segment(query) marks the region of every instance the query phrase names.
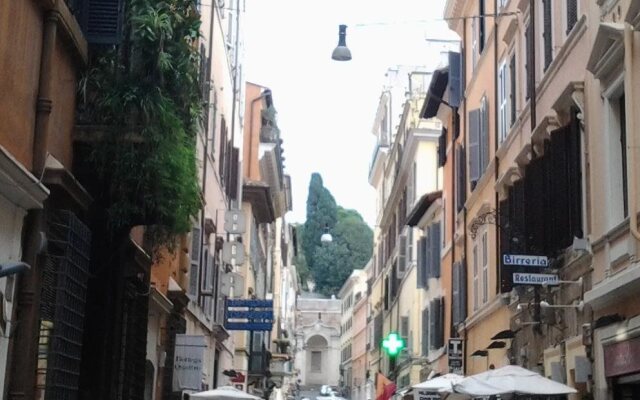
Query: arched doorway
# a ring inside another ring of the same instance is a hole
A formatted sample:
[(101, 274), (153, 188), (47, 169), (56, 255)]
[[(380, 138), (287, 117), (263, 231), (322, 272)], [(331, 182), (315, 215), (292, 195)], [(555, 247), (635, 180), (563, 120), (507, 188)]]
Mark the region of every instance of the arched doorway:
[(328, 361), (328, 343), (327, 339), (320, 335), (313, 335), (306, 341), (306, 353), (307, 385), (319, 385), (326, 384)]

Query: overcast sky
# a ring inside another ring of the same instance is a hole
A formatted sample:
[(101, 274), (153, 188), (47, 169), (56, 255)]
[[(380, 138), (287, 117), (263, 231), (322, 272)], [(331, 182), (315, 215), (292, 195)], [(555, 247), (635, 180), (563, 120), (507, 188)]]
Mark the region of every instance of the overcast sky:
[[(443, 32), (445, 24), (440, 20), (445, 0), (246, 0), (244, 71), (246, 80), (271, 88), (278, 122), (284, 142), (285, 170), (292, 178), (293, 210), (287, 217), (290, 222), (304, 222), (306, 215), (306, 198), (311, 173), (318, 171), (339, 205), (359, 211), (370, 226), (375, 223), (375, 192), (368, 182), (368, 171), (375, 143), (372, 127), (379, 97), (384, 84), (386, 69), (396, 65), (429, 65), (425, 38)], [(338, 41), (338, 26), (342, 23), (347, 24), (347, 43), (354, 60), (347, 62), (332, 61), (330, 56)]]

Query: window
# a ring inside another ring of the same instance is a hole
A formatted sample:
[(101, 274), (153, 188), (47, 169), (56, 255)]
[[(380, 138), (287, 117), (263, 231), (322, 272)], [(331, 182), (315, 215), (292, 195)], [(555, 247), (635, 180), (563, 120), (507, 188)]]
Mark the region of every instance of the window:
[(406, 347), (408, 343), (409, 337), (409, 317), (407, 316), (403, 316), (401, 317), (400, 326), (400, 335), (403, 339)]
[(469, 171), (471, 186), (472, 191), (484, 172), (489, 162), (489, 106), (487, 97), (483, 96), (481, 100), (480, 109), (470, 110), (469, 117)]
[(195, 297), (198, 293), (198, 272), (200, 261), (200, 256), (202, 244), (201, 241), (201, 233), (200, 228), (193, 226), (191, 234), (191, 247), (190, 258), (189, 281), (189, 288), (188, 295), (191, 297)]
[(570, 33), (577, 22), (578, 16), (578, 0), (566, 0), (566, 32), (567, 36)]
[(407, 246), (406, 257), (407, 265), (410, 265), (409, 266), (413, 263), (414, 259), (413, 254), (413, 228), (409, 227), (407, 231)]
[(416, 163), (414, 162), (411, 169), (410, 174), (407, 180), (407, 190), (406, 205), (406, 209), (411, 210), (415, 201), (416, 174)]
[(531, 25), (530, 21), (525, 22), (524, 39), (524, 48), (525, 62), (524, 64), (526, 81), (525, 100), (529, 100), (532, 90), (532, 74), (533, 72), (531, 64), (532, 60), (531, 58), (532, 48), (532, 44)]
[(429, 333), (430, 321), (429, 308), (425, 308), (422, 312), (422, 331), (421, 346), (421, 350), (422, 356), (427, 356), (429, 351)]
[(613, 227), (627, 217), (629, 213), (628, 194), (626, 125), (625, 96), (623, 89), (623, 82), (610, 95), (605, 98), (606, 122), (608, 132), (609, 162), (609, 184), (611, 207), (609, 207), (611, 219), (608, 227)]
[(506, 61), (504, 61), (499, 65), (498, 74), (498, 92), (499, 122), (498, 126), (499, 130), (499, 142), (501, 143), (506, 138), (508, 131), (509, 123), (508, 118), (510, 117), (508, 107), (509, 96), (507, 88), (510, 81), (508, 75), (508, 71)]
[(460, 212), (463, 208), (466, 201), (466, 188), (465, 153), (463, 145), (458, 145), (456, 149), (456, 189), (456, 206), (457, 212)]
[(465, 266), (464, 261), (454, 263), (453, 267), (452, 282), (452, 294), (451, 298), (452, 304), (452, 322), (454, 327), (463, 322), (466, 318), (466, 273)]
[(508, 76), (509, 74), (509, 86), (508, 91), (510, 114), (509, 123), (509, 127), (512, 127), (516, 120), (516, 98), (517, 100), (516, 91), (516, 58), (515, 51), (513, 51), (510, 58)]
[(472, 68), (475, 68), (478, 58), (478, 31), (477, 24), (478, 26), (478, 21), (476, 18), (472, 18), (471, 20), (472, 42), (471, 46), (472, 60)]
[(312, 351), (311, 354), (311, 372), (322, 372), (322, 352), (320, 351)]
[(488, 268), (488, 249), (487, 232), (485, 231), (482, 236), (482, 304), (488, 303), (488, 287), (489, 283)]
[(438, 166), (441, 167), (445, 165), (447, 159), (446, 155), (447, 151), (447, 129), (443, 127), (441, 133), (439, 137), (438, 150)]
[(542, 0), (543, 7), (542, 11), (543, 31), (543, 46), (544, 66), (543, 70), (547, 70), (552, 61), (553, 57), (552, 26), (552, 0)]
[(498, 0), (498, 4), (499, 10), (502, 10), (506, 5), (508, 1), (509, 0)]
[(473, 253), (473, 307), (474, 311), (478, 310), (479, 306), (479, 279), (478, 262), (479, 264), (478, 255), (478, 249), (477, 245), (474, 245), (472, 255)]
[(485, 8), (485, 0), (479, 0), (479, 16), (478, 20), (479, 30), (479, 53), (481, 54), (484, 49), (485, 43), (485, 20), (484, 16), (486, 11)]
[(489, 261), (488, 234), (486, 230), (480, 234), (479, 239), (474, 244), (472, 254), (473, 258), (472, 263), (473, 289), (473, 310), (477, 311), (480, 307), (488, 302), (489, 294)]
[(444, 346), (444, 297), (434, 299), (430, 303), (430, 314), (431, 318), (430, 323), (430, 336), (429, 340), (431, 349), (438, 349)]

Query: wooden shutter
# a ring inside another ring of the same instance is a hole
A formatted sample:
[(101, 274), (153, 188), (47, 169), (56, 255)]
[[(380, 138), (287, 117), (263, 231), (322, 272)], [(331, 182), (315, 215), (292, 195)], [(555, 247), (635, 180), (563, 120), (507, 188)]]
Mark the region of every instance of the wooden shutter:
[(552, 60), (552, 0), (543, 0), (543, 30), (544, 52), (544, 69), (546, 70), (550, 64)]
[(400, 279), (401, 279), (406, 269), (407, 257), (407, 238), (405, 235), (401, 235), (399, 239), (398, 260), (398, 270), (399, 274), (398, 275)]
[(438, 166), (443, 167), (446, 162), (446, 158), (447, 136), (447, 132), (446, 128), (443, 127), (441, 133), (439, 137), (438, 150)]
[(532, 39), (531, 30), (531, 22), (529, 22), (525, 29), (525, 62), (526, 84), (526, 88), (525, 97), (527, 100), (530, 98), (532, 86), (534, 83), (532, 77), (533, 70), (531, 64), (532, 60), (531, 59)]
[(464, 264), (464, 260), (454, 263), (452, 276), (453, 280), (452, 311), (452, 324), (455, 326), (465, 321), (466, 315), (466, 268)]
[(455, 190), (456, 194), (456, 206), (457, 212), (460, 212), (463, 208), (466, 201), (466, 189), (465, 152), (463, 146), (457, 146), (456, 151), (456, 180), (455, 184), (456, 186)]
[(480, 167), (480, 175), (481, 177), (489, 163), (489, 103), (488, 98), (484, 97), (483, 100), (482, 114), (480, 118), (481, 119), (480, 134), (480, 158), (481, 162)]
[(218, 172), (222, 182), (225, 175), (225, 165), (226, 159), (225, 155), (227, 147), (227, 134), (226, 121), (224, 117), (221, 120), (220, 135), (219, 158)]
[(199, 227), (193, 227), (192, 231), (191, 244), (190, 262), (189, 277), (189, 290), (188, 294), (192, 296), (197, 295), (198, 291), (198, 271), (200, 263), (200, 255), (202, 242), (201, 237), (201, 231)]
[(452, 324), (455, 328), (460, 322), (459, 310), (460, 310), (459, 303), (460, 305), (460, 276), (459, 278), (460, 262), (455, 262), (452, 267), (452, 297), (451, 295), (452, 309), (451, 311), (452, 315)]
[(234, 200), (237, 199), (239, 171), (239, 148), (232, 147), (230, 156), (229, 181), (226, 191), (229, 198)]
[(427, 227), (427, 236), (425, 239), (425, 275), (424, 273), (425, 281), (425, 288), (429, 287), (428, 286), (428, 281), (432, 276), (432, 265), (433, 261), (432, 254), (433, 249), (432, 238), (433, 237), (432, 232), (432, 226)]
[(440, 260), (441, 238), (441, 226), (439, 222), (431, 226), (430, 238), (431, 246), (431, 262), (430, 275), (436, 278), (440, 278)]
[(477, 51), (481, 54), (484, 48), (485, 44), (485, 28), (486, 24), (485, 19), (483, 16), (485, 15), (485, 0), (479, 0), (479, 14), (480, 18), (478, 18), (479, 22), (479, 51)]
[(582, 227), (582, 182), (581, 159), (580, 124), (576, 114), (577, 110), (572, 110), (572, 117), (567, 134), (568, 134), (568, 183), (569, 197), (570, 231), (571, 235), (580, 238), (584, 237), (584, 233)]
[(439, 317), (439, 305), (437, 299), (435, 299), (430, 302), (430, 314), (429, 335), (430, 349), (437, 349), (437, 340), (438, 336), (437, 332)]
[(472, 190), (480, 177), (480, 140), (479, 121), (480, 109), (470, 110), (469, 117), (469, 141), (468, 145), (469, 157), (469, 178)]
[(577, 22), (577, 0), (567, 0), (566, 3), (567, 21), (566, 19), (567, 27), (566, 33), (569, 34)]
[(425, 288), (424, 280), (425, 282), (424, 274), (425, 270), (424, 266), (425, 260), (424, 254), (425, 238), (423, 237), (418, 240), (417, 245), (417, 288)]
[(427, 356), (429, 352), (429, 336), (430, 338), (429, 332), (430, 322), (429, 308), (425, 308), (422, 312), (422, 329), (421, 352), (423, 356)]
[(515, 51), (510, 59), (509, 66), (509, 95), (510, 119), (510, 123), (509, 127), (513, 126), (516, 120), (516, 99), (517, 101), (516, 92), (516, 80), (517, 72)]
[(124, 4), (123, 0), (85, 0), (84, 5), (82, 21), (83, 32), (88, 43), (93, 44), (113, 45), (120, 43), (122, 36), (123, 14)]
[(449, 80), (448, 84), (449, 88), (449, 104), (453, 107), (459, 107), (461, 102), (462, 94), (462, 64), (461, 66), (462, 60), (459, 52), (448, 52), (449, 70)]
[(435, 343), (434, 348), (438, 349), (444, 346), (444, 297), (440, 297), (435, 300), (435, 309), (437, 315), (435, 321), (436, 328), (435, 337)]
[(555, 234), (555, 250), (569, 246), (572, 242), (572, 236), (570, 232), (570, 227), (569, 210), (568, 206), (569, 202), (569, 192), (567, 162), (568, 151), (566, 138), (568, 129), (563, 127), (551, 132), (551, 152), (554, 175), (551, 190), (553, 194), (554, 207), (552, 209), (552, 216)]

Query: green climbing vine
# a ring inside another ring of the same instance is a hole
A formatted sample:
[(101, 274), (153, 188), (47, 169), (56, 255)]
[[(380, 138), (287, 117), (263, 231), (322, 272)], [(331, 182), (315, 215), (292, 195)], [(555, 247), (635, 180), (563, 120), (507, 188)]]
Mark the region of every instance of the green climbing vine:
[(142, 225), (153, 227), (155, 246), (171, 243), (175, 235), (191, 229), (191, 219), (201, 207), (196, 154), (196, 137), (200, 127), (203, 108), (199, 78), (199, 58), (198, 47), (200, 19), (193, 0), (129, 0), (126, 5), (122, 43), (115, 47), (96, 49), (91, 58), (91, 64), (80, 83), (79, 125), (90, 126), (88, 135), (93, 139), (90, 159), (100, 183), (99, 196), (105, 208), (108, 229), (112, 231), (127, 231), (131, 226)]

